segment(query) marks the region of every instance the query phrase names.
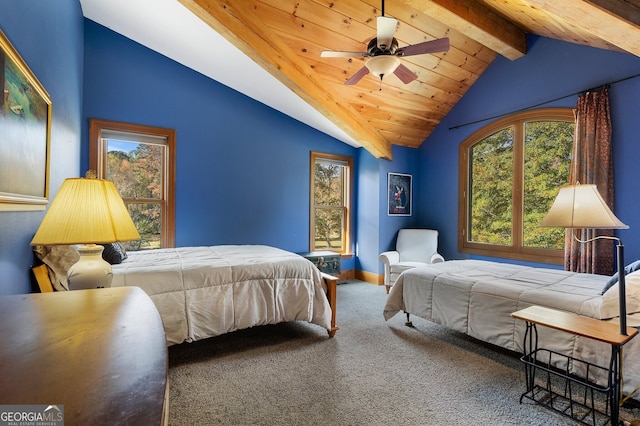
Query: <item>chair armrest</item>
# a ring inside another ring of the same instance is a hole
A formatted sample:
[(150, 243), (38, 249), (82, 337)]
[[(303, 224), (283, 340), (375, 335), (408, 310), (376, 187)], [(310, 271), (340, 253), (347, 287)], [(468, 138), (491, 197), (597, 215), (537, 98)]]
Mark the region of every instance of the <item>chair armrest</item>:
[(437, 263), (444, 262), (445, 260), (443, 257), (443, 256), (438, 253), (435, 253), (431, 256), (430, 263)]
[(381, 253), (379, 256), (379, 260), (388, 266), (392, 264), (398, 263), (400, 259), (399, 252), (395, 251), (388, 251)]

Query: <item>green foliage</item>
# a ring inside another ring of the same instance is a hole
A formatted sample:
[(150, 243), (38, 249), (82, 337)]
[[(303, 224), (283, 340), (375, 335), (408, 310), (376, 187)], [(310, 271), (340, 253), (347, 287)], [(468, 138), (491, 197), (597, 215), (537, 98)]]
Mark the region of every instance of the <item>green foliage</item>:
[(343, 235), (345, 211), (344, 210), (344, 183), (346, 167), (334, 163), (328, 162), (316, 161), (314, 169), (314, 185), (315, 239), (314, 243), (316, 248), (334, 249), (338, 250), (342, 249), (344, 239)]
[(489, 136), (474, 146), (471, 152), (471, 175), (472, 179), (470, 187), (471, 213), (471, 232), (469, 237), (472, 241), (500, 245), (511, 245), (512, 224), (513, 146), (513, 127), (508, 127)]
[[(562, 185), (568, 183), (574, 127), (573, 123), (561, 121), (526, 122), (525, 129), (523, 172), (523, 245), (527, 247), (552, 248), (561, 249), (564, 245), (564, 230), (553, 228), (540, 228), (539, 225)], [(513, 222), (514, 152), (514, 127), (508, 127), (489, 136), (472, 147), (470, 156), (471, 178), (470, 193), (471, 229), (469, 238), (471, 241), (498, 245), (512, 245)]]
[(141, 237), (141, 240), (128, 242), (126, 247), (127, 249), (136, 250), (156, 248), (160, 247), (161, 222), (160, 207), (158, 203), (128, 203), (127, 207), (132, 219), (136, 226)]
[(543, 122), (530, 122), (526, 124), (525, 132), (524, 167), (524, 214), (523, 245), (527, 247), (537, 247), (562, 249), (564, 245), (565, 230), (558, 228), (542, 228), (538, 226), (549, 209), (560, 187), (568, 183), (569, 179), (574, 128), (573, 123), (558, 121), (547, 121)]

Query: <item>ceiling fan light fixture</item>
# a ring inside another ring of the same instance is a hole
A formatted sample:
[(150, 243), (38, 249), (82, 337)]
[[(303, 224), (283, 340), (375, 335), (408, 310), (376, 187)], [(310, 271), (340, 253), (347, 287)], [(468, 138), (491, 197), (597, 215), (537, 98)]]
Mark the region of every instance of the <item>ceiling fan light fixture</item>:
[(390, 55), (381, 55), (370, 58), (366, 63), (365, 66), (369, 69), (371, 73), (377, 76), (382, 79), (383, 75), (388, 75), (394, 72), (394, 71), (400, 63), (400, 59), (396, 56)]

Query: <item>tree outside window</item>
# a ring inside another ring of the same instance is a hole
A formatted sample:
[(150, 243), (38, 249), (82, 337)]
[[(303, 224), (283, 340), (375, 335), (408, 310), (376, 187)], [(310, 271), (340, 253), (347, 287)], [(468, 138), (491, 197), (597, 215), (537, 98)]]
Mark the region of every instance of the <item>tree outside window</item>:
[(311, 152), (311, 218), (310, 222), (311, 238), (311, 251), (320, 250), (328, 250), (346, 254), (349, 240), (350, 206), (350, 199), (352, 175), (352, 161), (351, 157)]
[(175, 134), (173, 130), (91, 119), (90, 134), (91, 141), (90, 158), (91, 167), (97, 171), (97, 177), (113, 181), (125, 204), (141, 237), (140, 241), (133, 241), (124, 243), (127, 250), (141, 250), (175, 246), (174, 207)]
[(573, 112), (569, 109), (544, 109), (517, 114), (504, 118), (478, 131), (460, 145), (460, 173), (459, 250), (463, 252), (525, 260), (558, 263), (562, 262), (565, 232), (561, 229), (551, 228), (542, 228), (538, 226), (555, 198), (560, 187), (568, 183), (574, 130)]

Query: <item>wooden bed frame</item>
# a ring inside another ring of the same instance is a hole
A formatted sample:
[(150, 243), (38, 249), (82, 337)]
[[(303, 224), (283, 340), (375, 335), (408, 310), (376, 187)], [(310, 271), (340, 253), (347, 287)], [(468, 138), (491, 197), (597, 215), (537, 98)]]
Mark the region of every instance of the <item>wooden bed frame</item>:
[(328, 332), (330, 338), (334, 336), (339, 327), (336, 326), (336, 314), (337, 292), (337, 286), (338, 278), (323, 272), (321, 272), (322, 277), (325, 282), (327, 290), (327, 297), (332, 311), (331, 318), (331, 328)]

